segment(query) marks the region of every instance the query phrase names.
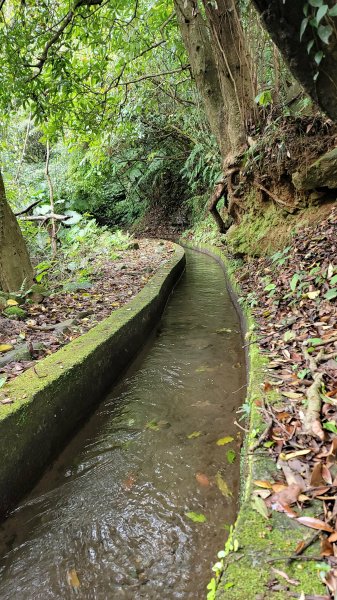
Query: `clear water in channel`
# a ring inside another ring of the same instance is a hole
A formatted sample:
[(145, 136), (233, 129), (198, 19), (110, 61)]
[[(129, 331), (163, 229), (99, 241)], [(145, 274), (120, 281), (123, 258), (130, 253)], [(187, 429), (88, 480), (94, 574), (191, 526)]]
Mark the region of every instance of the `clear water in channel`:
[[(239, 451), (238, 428), (232, 423), (245, 392), (244, 360), (238, 318), (226, 289), (224, 275), (219, 265), (210, 257), (188, 251), (186, 272), (173, 293), (157, 330), (119, 383), (112, 388), (90, 419), (76, 435), (33, 490), (0, 527), (0, 600), (39, 600), (60, 599), (107, 600), (170, 599), (199, 600), (206, 598), (206, 587), (217, 552), (225, 544), (226, 528), (235, 519), (239, 481)], [(206, 516), (206, 522), (194, 522), (186, 516), (189, 511)], [(232, 494), (229, 498), (219, 488), (219, 474)], [(224, 436), (232, 436), (235, 440), (221, 447), (215, 443)], [(236, 460), (230, 465), (226, 456), (229, 449), (236, 451)], [(95, 377), (95, 364), (91, 375)]]

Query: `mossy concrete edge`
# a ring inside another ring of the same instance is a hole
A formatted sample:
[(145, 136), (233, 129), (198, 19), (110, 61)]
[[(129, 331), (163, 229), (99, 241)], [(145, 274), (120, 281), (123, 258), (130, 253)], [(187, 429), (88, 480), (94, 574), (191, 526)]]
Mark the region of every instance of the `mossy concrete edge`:
[(185, 252), (181, 246), (175, 245), (172, 257), (164, 264), (144, 287), (128, 304), (117, 310), (86, 333), (44, 359), (2, 388), (0, 398), (10, 398), (14, 403), (0, 406), (0, 517), (4, 517), (23, 495), (31, 489), (49, 463), (62, 448), (72, 433), (102, 397), (107, 388), (115, 381), (142, 345), (160, 317), (172, 290), (185, 268)]
[[(242, 295), (236, 274), (235, 263), (229, 259), (223, 249), (207, 244), (196, 244), (186, 243), (184, 239), (181, 243), (186, 247), (208, 254), (217, 260), (224, 270), (229, 292), (239, 315), (243, 333), (245, 337), (245, 349), (248, 384), (245, 402), (250, 406), (249, 422), (242, 424), (248, 428), (241, 454), (241, 484), (240, 505), (232, 536), (237, 551), (229, 553), (224, 562), (224, 570), (220, 577), (215, 596), (216, 600), (265, 600), (269, 598), (276, 600), (282, 600), (289, 595), (283, 588), (279, 591), (268, 589), (268, 583), (273, 579), (278, 579), (281, 586), (286, 587), (288, 582), (272, 571), (272, 567), (282, 570), (299, 582), (298, 586), (288, 586), (295, 594), (324, 594), (324, 588), (319, 581), (317, 568), (313, 562), (287, 564), (287, 558), (293, 554), (298, 543), (312, 537), (312, 530), (303, 527), (283, 514), (273, 511), (269, 519), (265, 519), (261, 514), (252, 508), (253, 480), (271, 480), (277, 476), (277, 469), (275, 463), (265, 450), (261, 448), (253, 454), (248, 450), (256, 441), (256, 431), (262, 432), (265, 426), (261, 419), (256, 401), (261, 399), (263, 395), (262, 387), (265, 380), (268, 361), (261, 353), (256, 342), (254, 319), (248, 305), (237, 300)], [(270, 402), (281, 401), (281, 397), (273, 391), (266, 393)], [(314, 547), (305, 554), (320, 554)], [(284, 559), (270, 563), (266, 561), (280, 558)]]

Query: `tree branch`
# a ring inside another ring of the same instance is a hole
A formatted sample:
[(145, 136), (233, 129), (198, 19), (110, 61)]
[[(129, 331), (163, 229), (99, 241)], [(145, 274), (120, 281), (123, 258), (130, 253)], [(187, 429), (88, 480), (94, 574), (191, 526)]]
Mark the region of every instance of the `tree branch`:
[(83, 6), (88, 6), (88, 7), (102, 4), (103, 0), (77, 0), (74, 5), (65, 16), (62, 20), (62, 25), (56, 30), (54, 34), (49, 40), (46, 44), (38, 61), (33, 67), (38, 69), (37, 73), (30, 78), (31, 81), (37, 78), (40, 74), (48, 57), (49, 50), (59, 39), (64, 31), (67, 27), (72, 21), (76, 13), (77, 9)]

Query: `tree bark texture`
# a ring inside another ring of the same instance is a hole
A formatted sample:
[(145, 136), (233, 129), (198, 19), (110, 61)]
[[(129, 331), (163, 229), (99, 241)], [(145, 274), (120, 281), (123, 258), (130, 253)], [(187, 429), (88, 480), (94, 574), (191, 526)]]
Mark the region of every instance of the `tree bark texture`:
[(194, 0), (174, 0), (177, 18), (185, 47), (188, 54), (192, 72), (198, 90), (201, 96), (210, 128), (217, 141), (222, 156), (225, 157), (230, 150), (230, 146), (227, 127), (227, 120), (218, 73), (218, 69), (209, 33), (206, 22), (199, 10), (197, 4)]
[[(300, 34), (301, 24), (304, 18), (303, 8), (304, 0), (253, 0), (254, 5), (261, 16), (262, 22), (281, 52), (293, 75), (302, 85), (305, 90), (311, 97), (330, 118), (337, 121), (337, 18), (324, 17), (320, 24), (325, 25), (332, 24), (332, 31), (328, 44), (324, 43), (309, 24), (308, 24), (301, 41)], [(324, 56), (319, 66), (315, 63), (314, 56), (319, 51), (323, 52)], [(315, 41), (313, 47), (308, 55), (307, 46), (311, 39)], [(331, 7), (335, 4), (334, 0), (326, 0), (326, 4)], [(318, 70), (318, 78), (313, 79)]]
[(226, 119), (226, 127), (230, 143), (230, 152), (234, 157), (246, 144), (246, 137), (247, 126), (256, 118), (256, 106), (254, 100), (255, 95), (254, 91), (253, 76), (254, 72), (252, 60), (239, 17), (238, 8), (235, 0), (217, 0), (215, 4), (208, 0), (202, 0), (210, 27), (212, 44), (214, 48)]
[(6, 292), (19, 290), (24, 282), (26, 289), (30, 286), (33, 280), (33, 269), (31, 265), (26, 245), (19, 226), (15, 217), (6, 199), (5, 190), (3, 179), (0, 170), (0, 289)]

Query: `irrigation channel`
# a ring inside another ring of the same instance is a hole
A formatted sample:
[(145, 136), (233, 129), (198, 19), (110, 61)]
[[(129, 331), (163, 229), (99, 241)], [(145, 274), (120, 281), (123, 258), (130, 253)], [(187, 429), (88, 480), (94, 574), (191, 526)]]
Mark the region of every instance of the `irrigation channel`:
[[(33, 490), (10, 515), (0, 528), (0, 600), (55, 600), (76, 598), (88, 600), (189, 599), (197, 600), (206, 598), (206, 588), (217, 551), (223, 547), (227, 528), (235, 520), (239, 485), (239, 448), (238, 429), (234, 424), (236, 412), (245, 394), (245, 371), (239, 320), (226, 288), (223, 271), (213, 258), (187, 250), (187, 269), (171, 297), (162, 319), (152, 337), (119, 382), (109, 392), (92, 416), (70, 442)], [(205, 522), (194, 522), (185, 513), (204, 514)], [(232, 435), (234, 441), (218, 446), (217, 440)], [(92, 378), (96, 374), (92, 364)]]

